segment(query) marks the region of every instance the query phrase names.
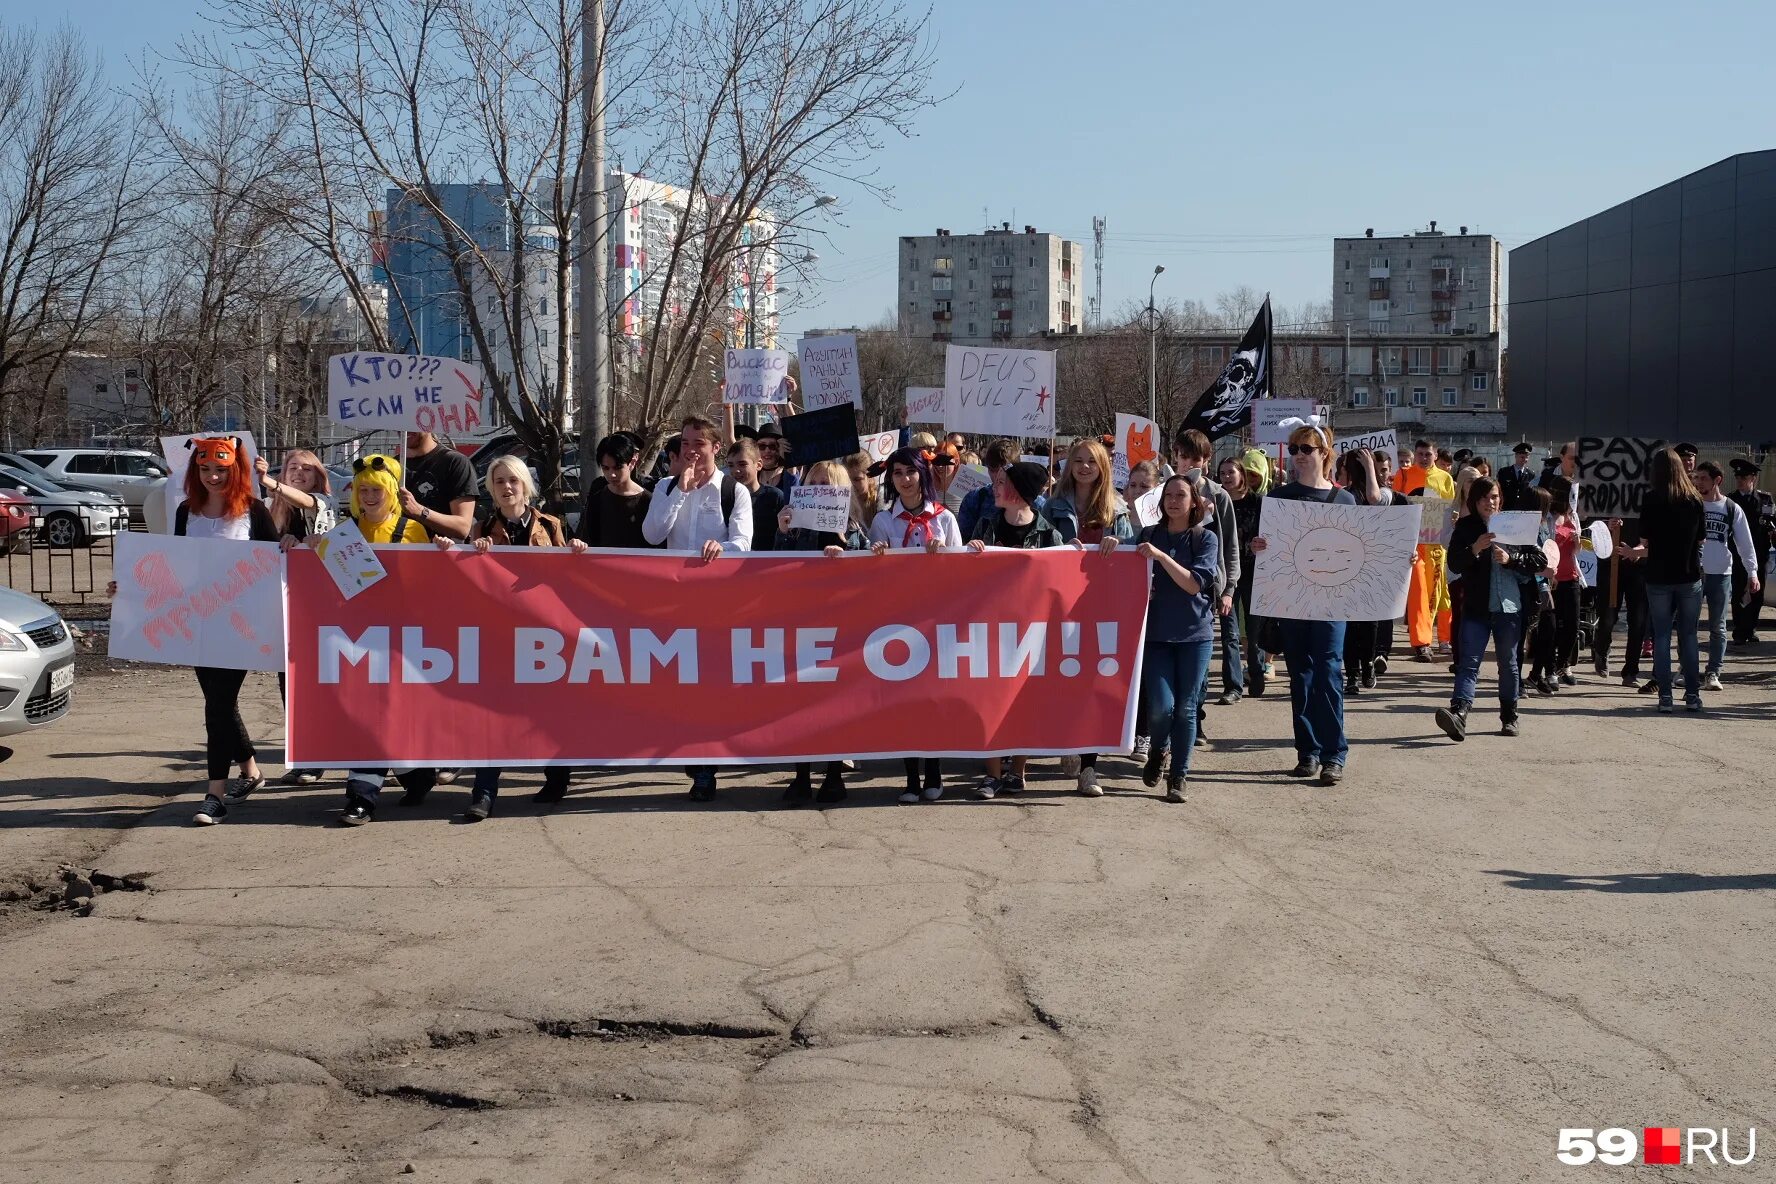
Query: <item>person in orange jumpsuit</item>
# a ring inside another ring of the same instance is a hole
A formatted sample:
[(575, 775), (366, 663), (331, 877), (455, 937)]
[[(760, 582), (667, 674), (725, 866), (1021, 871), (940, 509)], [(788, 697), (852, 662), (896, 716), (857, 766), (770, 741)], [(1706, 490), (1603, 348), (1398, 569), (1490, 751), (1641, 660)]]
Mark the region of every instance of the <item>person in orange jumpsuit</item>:
[[(1445, 547), (1438, 545), (1420, 544), (1413, 563), (1406, 612), (1409, 638), (1416, 660), (1431, 662), (1433, 640), (1444, 646), (1449, 645), (1451, 625), (1450, 599), (1446, 577)], [(1392, 483), (1395, 490), (1409, 496), (1429, 496), (1453, 500), (1455, 493), (1453, 477), (1436, 464), (1437, 452), (1431, 440), (1419, 439), (1414, 444), (1413, 461), (1396, 474)]]

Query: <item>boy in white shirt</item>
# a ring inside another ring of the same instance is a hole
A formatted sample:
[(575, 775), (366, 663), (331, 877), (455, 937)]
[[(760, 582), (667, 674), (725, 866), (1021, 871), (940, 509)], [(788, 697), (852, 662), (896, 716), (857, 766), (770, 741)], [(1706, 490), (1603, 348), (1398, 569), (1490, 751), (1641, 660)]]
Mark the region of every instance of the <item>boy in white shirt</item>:
[(1722, 493), (1722, 470), (1714, 461), (1702, 461), (1695, 466), (1692, 476), (1695, 485), (1702, 498), (1705, 531), (1701, 554), (1704, 600), (1707, 606), (1709, 626), (1708, 660), (1702, 684), (1704, 690), (1721, 690), (1720, 676), (1726, 651), (1728, 610), (1735, 553), (1744, 569), (1748, 590), (1754, 592), (1760, 588), (1752, 537), (1746, 517), (1740, 507)]

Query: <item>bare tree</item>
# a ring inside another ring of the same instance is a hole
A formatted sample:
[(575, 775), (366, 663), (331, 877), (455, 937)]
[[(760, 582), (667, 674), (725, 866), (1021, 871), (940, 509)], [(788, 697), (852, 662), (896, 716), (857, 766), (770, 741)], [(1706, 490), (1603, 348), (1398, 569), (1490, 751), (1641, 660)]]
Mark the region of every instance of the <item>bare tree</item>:
[(27, 417), (41, 422), (56, 374), (104, 309), (119, 252), (150, 210), (140, 157), (143, 139), (139, 119), (106, 87), (99, 62), (85, 56), (80, 40), (68, 28), (42, 39), (34, 31), (0, 28), (0, 236), (0, 424), (9, 438), (19, 416), (13, 403), (25, 396)]

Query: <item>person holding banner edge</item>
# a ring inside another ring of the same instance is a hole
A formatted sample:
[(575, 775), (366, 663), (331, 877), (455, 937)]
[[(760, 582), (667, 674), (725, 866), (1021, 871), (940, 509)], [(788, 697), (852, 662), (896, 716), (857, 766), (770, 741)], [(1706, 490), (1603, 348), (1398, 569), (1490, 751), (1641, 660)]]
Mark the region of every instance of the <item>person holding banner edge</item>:
[[(1343, 621), (1309, 621), (1284, 618), (1278, 621), (1290, 679), (1294, 740), (1298, 762), (1288, 775), (1305, 779), (1317, 777), (1322, 786), (1337, 786), (1343, 779), (1349, 749), (1343, 721), (1342, 655), (1346, 625)], [(1280, 425), (1291, 428), (1287, 446), (1294, 465), (1295, 479), (1266, 494), (1273, 499), (1355, 505), (1355, 497), (1333, 484), (1334, 451), (1332, 430), (1311, 417), (1305, 421), (1293, 417)], [(1253, 538), (1251, 548), (1256, 555), (1268, 549), (1265, 538)]]

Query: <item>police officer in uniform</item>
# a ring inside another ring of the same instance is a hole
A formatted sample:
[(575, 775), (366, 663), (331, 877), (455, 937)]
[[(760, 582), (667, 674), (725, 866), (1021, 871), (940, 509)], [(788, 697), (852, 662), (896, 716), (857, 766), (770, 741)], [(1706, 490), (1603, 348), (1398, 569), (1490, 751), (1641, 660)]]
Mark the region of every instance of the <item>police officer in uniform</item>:
[[(1734, 458), (1729, 462), (1736, 480), (1736, 489), (1727, 495), (1745, 514), (1756, 554), (1756, 570), (1761, 574), (1766, 572), (1773, 538), (1776, 534), (1776, 501), (1771, 494), (1755, 488), (1760, 466), (1746, 458)], [(1756, 631), (1764, 596), (1762, 587), (1746, 597), (1747, 578), (1742, 566), (1736, 563), (1733, 569), (1732, 602), (1733, 641), (1740, 645), (1754, 644), (1759, 640)]]

